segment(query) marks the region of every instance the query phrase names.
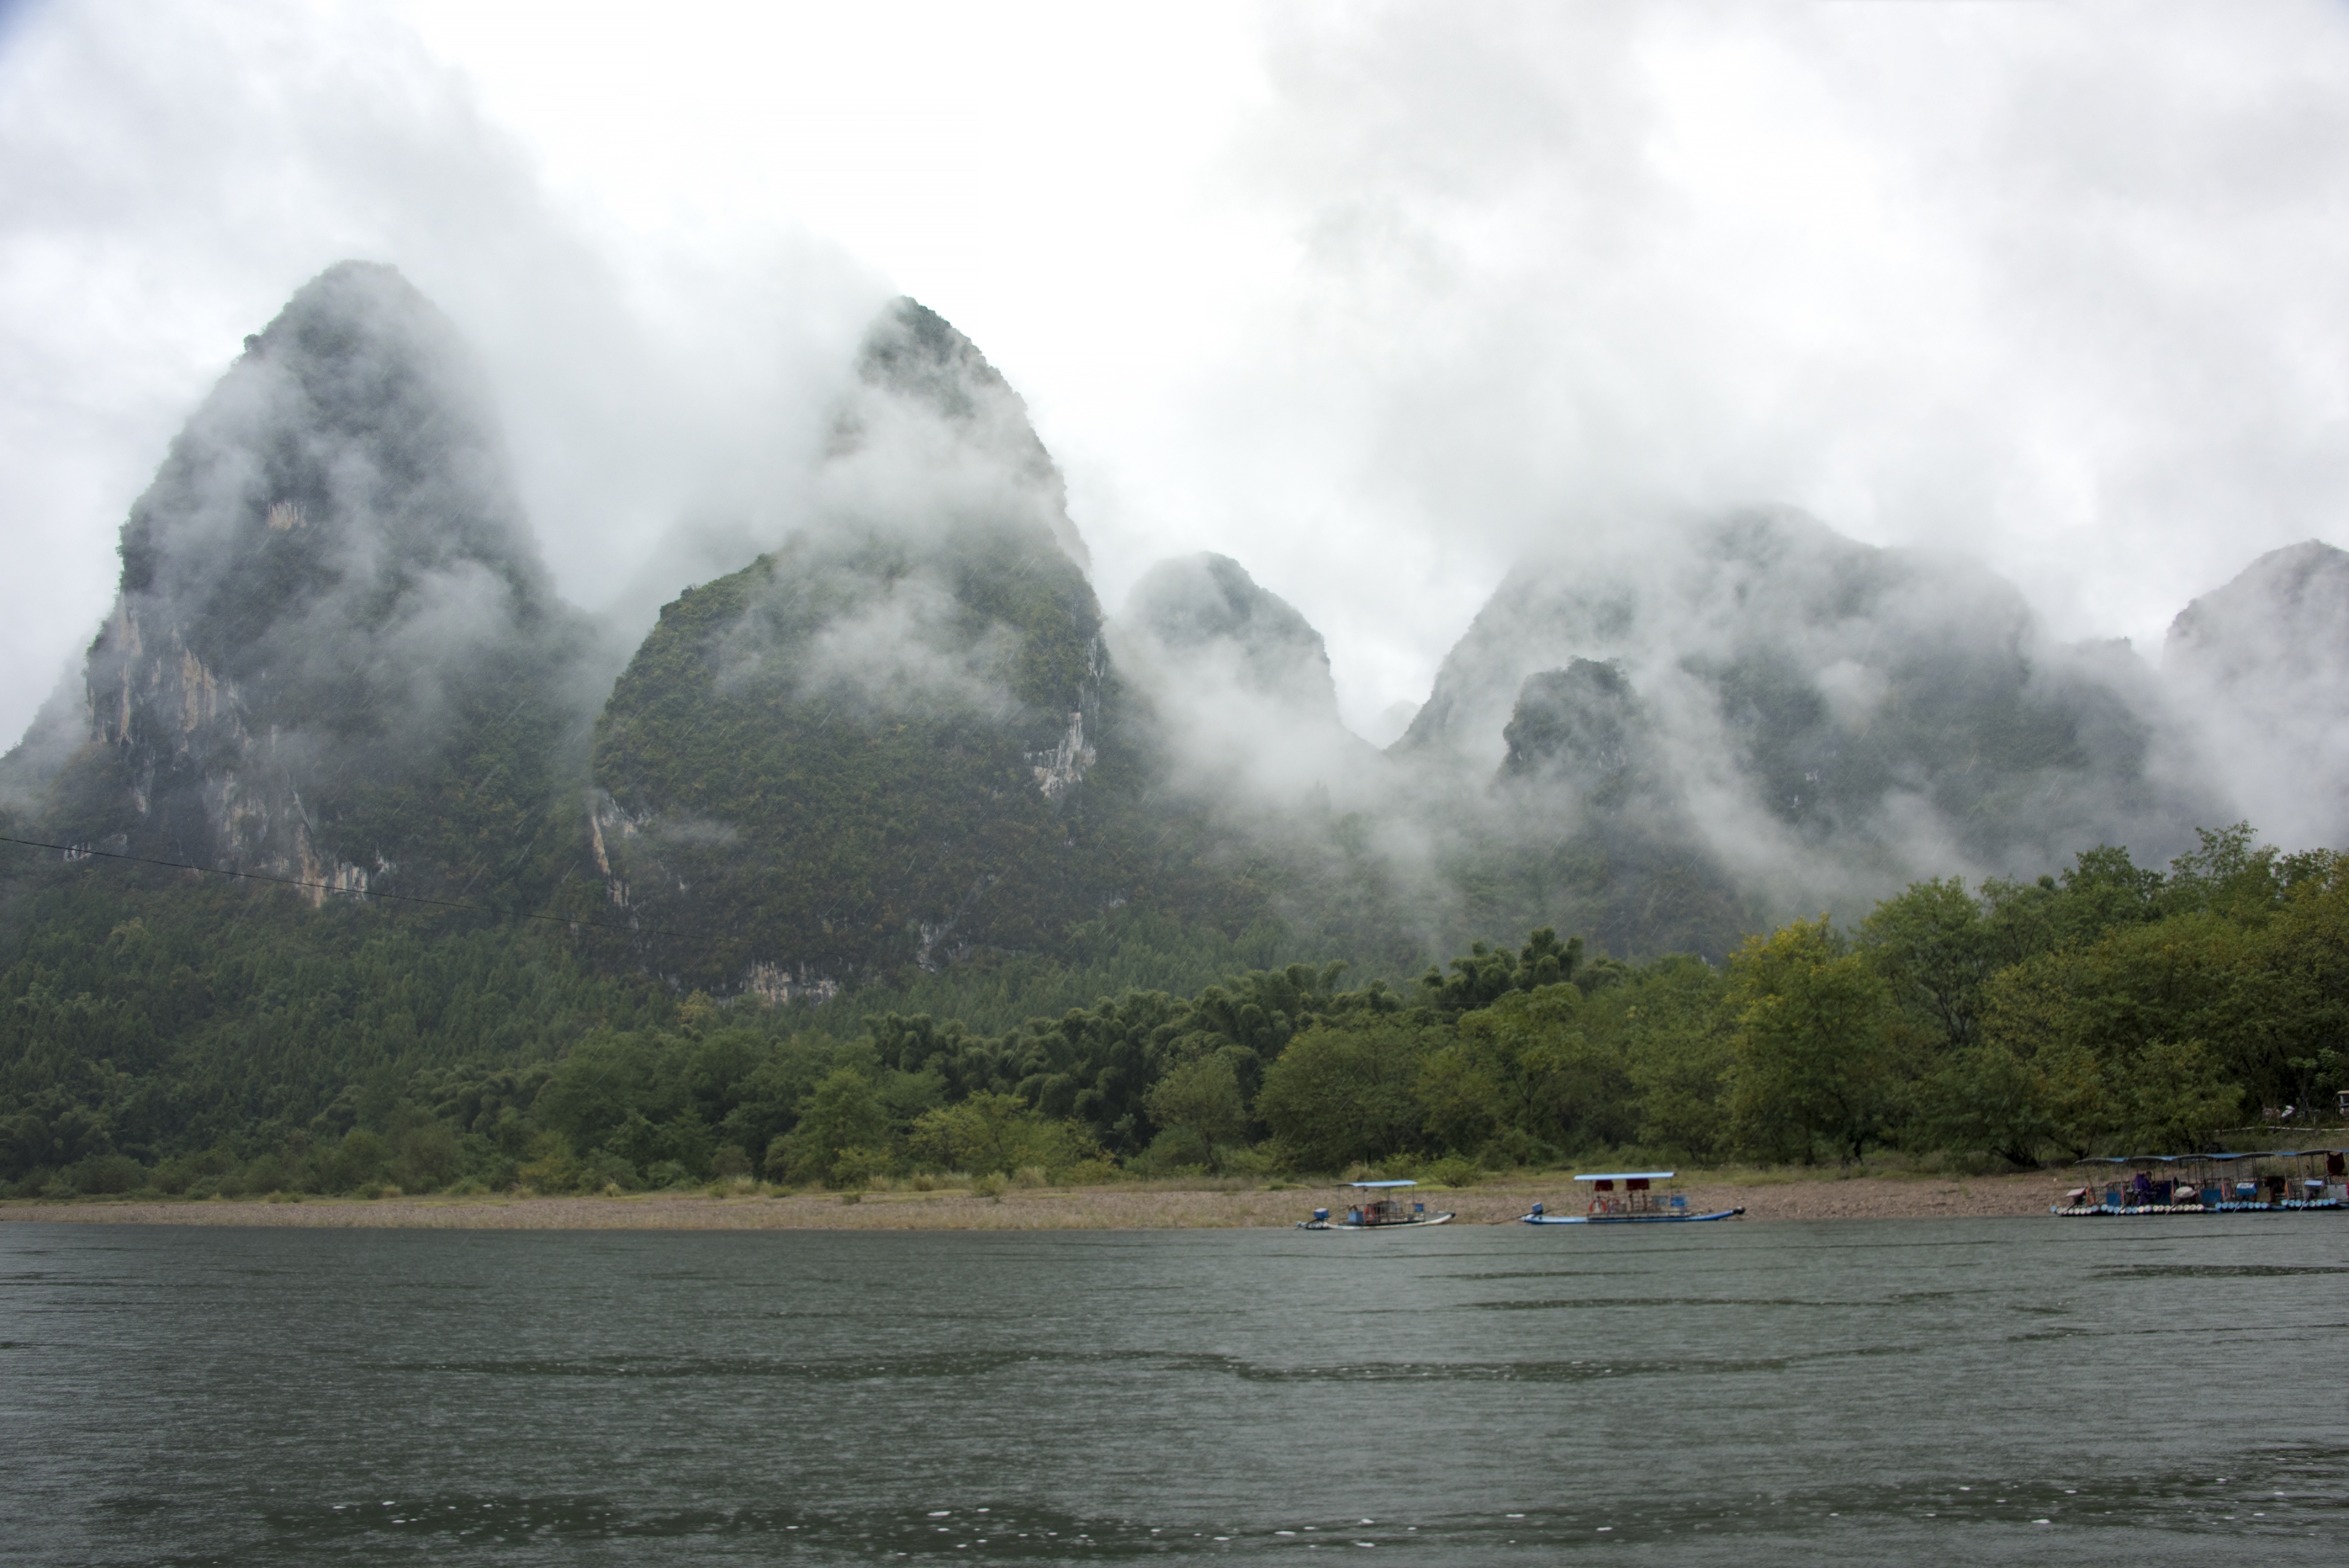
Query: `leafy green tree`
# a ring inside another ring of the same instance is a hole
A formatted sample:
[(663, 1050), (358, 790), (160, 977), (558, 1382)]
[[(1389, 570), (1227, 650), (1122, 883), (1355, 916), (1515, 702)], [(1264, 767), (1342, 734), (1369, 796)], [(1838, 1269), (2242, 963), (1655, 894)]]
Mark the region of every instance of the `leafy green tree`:
[(1733, 1018), (1724, 1004), (1727, 986), (1723, 974), (1693, 956), (1679, 955), (1641, 966), (1619, 983), (1594, 995), (1584, 1011), (1584, 1029), (1596, 1040), (1611, 1042), (1628, 1065), (1639, 1116), (1633, 1135), (1642, 1146), (1699, 1159), (1711, 1159), (1726, 1151), (1725, 1094), (1733, 1057)]
[(419, 1116), (398, 1132), (395, 1137), (391, 1171), (393, 1179), (407, 1192), (432, 1191), (455, 1180), (463, 1164), (463, 1151), (458, 1137), (445, 1123)]
[(2270, 1030), (2255, 964), (2245, 961), (2250, 937), (2219, 913), (2201, 911), (2112, 927), (2096, 941), (2044, 951), (2001, 971), (1985, 990), (1985, 1043), (2029, 1064), (2041, 1094), (2050, 1137), (2075, 1157), (2133, 1142), (2160, 1128), (2195, 1124), (2209, 1107), (2198, 1064), (2205, 1059), (2239, 1066), (2255, 1058)]
[(1557, 1148), (1625, 1141), (1638, 1119), (1635, 1095), (1627, 1060), (1619, 1042), (1591, 1036), (1584, 1029), (1585, 998), (1572, 983), (1556, 982), (1513, 991), (1457, 1020), (1454, 1041), (1431, 1055), (1420, 1085), (1431, 1130), (1457, 1151), (1529, 1161), (1548, 1158)]
[(1857, 932), (1858, 947), (1890, 983), (1895, 1001), (1912, 1013), (1948, 1049), (1962, 1051), (1977, 1043), (1982, 989), (1999, 965), (1996, 944), (1982, 907), (1958, 878), (1913, 884), (1899, 896), (1880, 902)]
[[(797, 1127), (781, 1139), (785, 1168), (780, 1174), (789, 1181), (832, 1180), (842, 1152), (852, 1148), (864, 1151), (866, 1158), (886, 1147), (891, 1138), (887, 1114), (870, 1080), (852, 1068), (840, 1067), (826, 1075), (816, 1085), (800, 1114)], [(769, 1175), (777, 1175), (770, 1164)]]
[(577, 1191), (587, 1181), (588, 1170), (575, 1154), (568, 1138), (560, 1131), (547, 1131), (532, 1139), (527, 1160), (518, 1168), (517, 1178), (522, 1185), (541, 1192), (560, 1193)]
[(1235, 1046), (1178, 1064), (1153, 1086), (1144, 1102), (1152, 1119), (1162, 1130), (1161, 1138), (1172, 1137), (1196, 1155), (1211, 1172), (1221, 1172), (1223, 1147), (1240, 1137), (1247, 1126), (1247, 1111), (1233, 1056), (1243, 1054), (1243, 1048)]
[(1923, 1087), (1920, 1120), (1924, 1141), (1936, 1146), (1993, 1153), (2018, 1166), (2036, 1163), (2042, 1147), (2061, 1134), (2100, 1120), (2104, 1109), (2101, 1084), (2095, 1085), (2084, 1100), (2076, 1084), (2068, 1096), (2050, 1070), (2072, 1064), (2068, 1058), (2029, 1059), (2003, 1044), (1983, 1044), (1952, 1053), (1935, 1064)]
[(1732, 959), (1730, 1004), (1738, 1023), (1728, 1106), (1736, 1138), (1744, 1147), (1769, 1158), (1812, 1161), (1823, 1146), (1845, 1160), (1858, 1158), (1870, 1143), (1883, 1141), (1892, 1123), (1897, 1079), (1892, 998), (1887, 981), (1847, 947), (1823, 915), (1815, 921), (1795, 921), (1772, 934), (1749, 938)]
[(2208, 1148), (2218, 1128), (2238, 1122), (2241, 1115), (2240, 1091), (2229, 1082), (2217, 1059), (2199, 1040), (2151, 1042), (2118, 1086), (2124, 1118), (2122, 1134), (2135, 1148), (2150, 1152)]
[(1267, 1072), (1255, 1110), (1305, 1168), (1338, 1171), (1356, 1160), (1374, 1161), (1420, 1147), (1423, 1116), (1416, 1090), (1425, 1058), (1443, 1044), (1443, 1032), (1395, 1019), (1380, 1018), (1342, 1025), (1318, 1024), (1298, 1035)]
[(2259, 1019), (2260, 1027), (2242, 1032), (2230, 1070), (2251, 1096), (2261, 1105), (2322, 1108), (2349, 1085), (2349, 866), (2329, 857), (2320, 865), (2303, 859), (2272, 914), (2247, 940), (2240, 961), (2245, 977), (2243, 1008)]
[(1561, 942), (1553, 928), (1544, 927), (1532, 932), (1526, 944), (1513, 957), (1505, 950), (1492, 950), (1483, 941), (1473, 942), (1468, 955), (1452, 961), (1449, 974), (1431, 968), (1418, 981), (1419, 1002), (1441, 1014), (1454, 1016), (1488, 1006), (1511, 991), (1526, 991), (1573, 981), (1581, 961), (1584, 944), (1579, 935)]
[(1031, 1167), (1055, 1173), (1102, 1158), (1102, 1152), (1084, 1125), (1072, 1119), (1054, 1120), (1038, 1113), (1015, 1096), (981, 1091), (954, 1105), (926, 1109), (912, 1122), (906, 1151), (917, 1168), (979, 1174), (1009, 1173)]

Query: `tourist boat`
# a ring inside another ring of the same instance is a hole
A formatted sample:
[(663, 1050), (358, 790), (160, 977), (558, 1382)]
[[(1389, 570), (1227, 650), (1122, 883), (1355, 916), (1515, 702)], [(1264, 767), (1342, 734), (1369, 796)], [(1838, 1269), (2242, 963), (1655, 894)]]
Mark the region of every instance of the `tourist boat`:
[(1425, 1203), (1411, 1197), (1404, 1189), (1415, 1188), (1415, 1180), (1357, 1181), (1349, 1185), (1363, 1196), (1349, 1205), (1342, 1217), (1333, 1217), (1330, 1209), (1315, 1209), (1311, 1220), (1296, 1221), (1298, 1228), (1312, 1231), (1363, 1231), (1445, 1224), (1455, 1217), (1451, 1211), (1428, 1214)]
[[(1651, 1183), (1673, 1178), (1672, 1171), (1577, 1174), (1574, 1180), (1593, 1184), (1586, 1212), (1579, 1215), (1549, 1215), (1538, 1201), (1520, 1222), (1539, 1225), (1572, 1225), (1617, 1223), (1719, 1221), (1745, 1213), (1743, 1207), (1703, 1212), (1691, 1210), (1685, 1195), (1655, 1193)], [(1624, 1184), (1620, 1194), (1615, 1189), (1618, 1182)]]
[(2349, 1210), (2349, 1150), (2317, 1149), (2155, 1156), (2096, 1157), (2076, 1162), (2083, 1166), (2112, 1168), (2106, 1179), (2073, 1188), (2050, 1211), (2060, 1217), (2079, 1217)]

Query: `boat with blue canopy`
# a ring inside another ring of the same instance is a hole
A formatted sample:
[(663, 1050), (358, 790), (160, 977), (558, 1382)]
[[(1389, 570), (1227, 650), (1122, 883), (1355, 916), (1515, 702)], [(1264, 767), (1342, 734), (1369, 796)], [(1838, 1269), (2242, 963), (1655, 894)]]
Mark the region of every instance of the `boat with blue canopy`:
[(1296, 1221), (1298, 1228), (1311, 1231), (1363, 1231), (1439, 1225), (1451, 1221), (1455, 1216), (1451, 1210), (1429, 1214), (1426, 1204), (1410, 1192), (1418, 1183), (1406, 1179), (1357, 1181), (1348, 1185), (1361, 1196), (1349, 1203), (1342, 1215), (1333, 1217), (1331, 1209), (1317, 1208), (1310, 1220)]
[(2163, 1155), (2091, 1157), (2075, 1163), (2091, 1168), (2091, 1179), (2070, 1190), (2050, 1211), (2062, 1218), (2262, 1212), (2349, 1211), (2349, 1150), (2313, 1149)]
[(1685, 1195), (1656, 1193), (1651, 1183), (1674, 1178), (1673, 1170), (1577, 1174), (1573, 1180), (1592, 1184), (1586, 1211), (1578, 1215), (1551, 1215), (1541, 1202), (1535, 1203), (1529, 1212), (1520, 1217), (1521, 1222), (1537, 1225), (1568, 1225), (1709, 1221), (1724, 1220), (1744, 1214), (1744, 1207), (1701, 1212), (1691, 1209)]

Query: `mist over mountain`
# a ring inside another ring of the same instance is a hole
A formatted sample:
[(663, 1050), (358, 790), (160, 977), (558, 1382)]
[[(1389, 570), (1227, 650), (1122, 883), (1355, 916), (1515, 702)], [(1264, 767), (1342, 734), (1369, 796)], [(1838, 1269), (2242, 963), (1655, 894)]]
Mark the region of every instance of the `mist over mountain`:
[(2342, 836), (2349, 556), (2316, 544), (2275, 553), (2179, 616), (2158, 674), (2125, 644), (2055, 644), (2011, 584), (1961, 560), (1861, 544), (1782, 509), (1574, 530), (1512, 571), (1457, 642), (1403, 738), (1381, 753), (1343, 726), (1321, 635), (1235, 559), (1207, 554), (1163, 562), (1105, 618), (1058, 471), (1014, 389), (967, 337), (910, 298), (875, 320), (771, 549), (668, 603), (621, 672), (591, 623), (554, 597), (511, 486), (483, 387), (445, 319), (389, 268), (345, 263), (299, 290), (195, 412), (123, 527), (120, 597), (84, 663), (0, 766), (0, 806), (64, 839), (358, 891), (431, 891), (504, 911), (579, 916), (588, 961), (721, 996), (822, 997), (881, 978), (1115, 949), (1136, 921), (1177, 945), (1199, 932), (1402, 972), (1470, 940), (1551, 924), (1617, 956), (1725, 952), (1757, 925), (1822, 907), (1847, 914), (1920, 877), (2035, 876), (2105, 842), (2155, 862), (2193, 844), (2193, 829), (2249, 815), (2288, 843)]
[(1232, 805), (1235, 791), (1268, 804), (1293, 805), (1309, 792), (1355, 802), (1377, 784), (1380, 761), (1373, 749), (1343, 727), (1324, 639), (1291, 605), (1255, 582), (1240, 564), (1219, 555), (1198, 555), (1159, 563), (1137, 582), (1109, 635), (1120, 668), (1150, 699), (1164, 752), (1176, 784), (1193, 792), (1212, 792)]
[(1053, 950), (1068, 927), (1153, 896), (1149, 868), (1130, 854), (1148, 772), (1127, 697), (1111, 667), (1061, 480), (1009, 387), (968, 339), (918, 303), (899, 300), (869, 334), (812, 490), (817, 504), (781, 548), (666, 607), (596, 723), (593, 852), (614, 904), (660, 934), (645, 945), (660, 967), (700, 985), (772, 995), (828, 994), (844, 981), (905, 964), (933, 968), (979, 953)]
[[(1444, 663), (1430, 699), (1393, 751), (1460, 774), (1533, 777), (1524, 746), (1555, 701), (1536, 689), (1557, 672), (1602, 663), (1640, 717), (1619, 732), (1638, 738), (1645, 802), (1668, 803), (1691, 846), (1754, 895), (1794, 908), (1812, 899), (1836, 906), (1925, 875), (2036, 872), (2081, 845), (2121, 842), (2158, 856), (2186, 846), (2191, 824), (2224, 808), (2199, 783), (2149, 672), (2124, 649), (2059, 647), (2045, 638), (2013, 587), (1965, 561), (1856, 543), (1796, 513), (1758, 511), (1592, 535), (1514, 569)], [(1619, 743), (1592, 713), (1558, 742), (1568, 752)], [(1605, 797), (1586, 780), (1558, 791), (1557, 810), (1571, 814)]]
[(2349, 839), (2349, 553), (2313, 540), (2263, 555), (2228, 584), (2190, 602), (2171, 625), (2163, 649), (2162, 672), (2237, 810), (2285, 843), (2335, 845)]
[(265, 872), (356, 891), (373, 885), (481, 895), (538, 877), (565, 735), (580, 731), (594, 698), (569, 679), (586, 636), (584, 623), (554, 597), (511, 485), (485, 389), (450, 323), (391, 268), (347, 262), (304, 286), (246, 349), (188, 422), (122, 528), (119, 596), (70, 691), (54, 698), (14, 763), (19, 796), (46, 800), (51, 831), (146, 856)]

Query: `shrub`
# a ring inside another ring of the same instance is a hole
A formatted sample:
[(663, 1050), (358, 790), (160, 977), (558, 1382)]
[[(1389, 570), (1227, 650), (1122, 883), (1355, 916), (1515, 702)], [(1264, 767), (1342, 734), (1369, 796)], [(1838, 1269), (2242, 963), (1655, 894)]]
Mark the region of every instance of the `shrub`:
[(847, 1147), (834, 1152), (826, 1185), (836, 1189), (863, 1190), (872, 1184), (883, 1162), (873, 1151), (861, 1147)]
[(517, 1181), (538, 1192), (555, 1193), (576, 1191), (590, 1176), (573, 1153), (568, 1138), (559, 1132), (545, 1132), (532, 1140), (529, 1150), (531, 1158), (517, 1169)]
[(1464, 1188), (1474, 1184), (1481, 1174), (1474, 1162), (1457, 1156), (1448, 1156), (1433, 1162), (1423, 1168), (1424, 1179), (1449, 1188)]
[(92, 1157), (70, 1166), (60, 1176), (71, 1193), (96, 1195), (119, 1195), (129, 1193), (146, 1184), (147, 1172), (136, 1160), (118, 1153)]
[(456, 1135), (446, 1126), (439, 1121), (422, 1121), (399, 1132), (393, 1140), (392, 1178), (406, 1190), (430, 1191), (445, 1185), (456, 1177), (462, 1165), (462, 1151)]

